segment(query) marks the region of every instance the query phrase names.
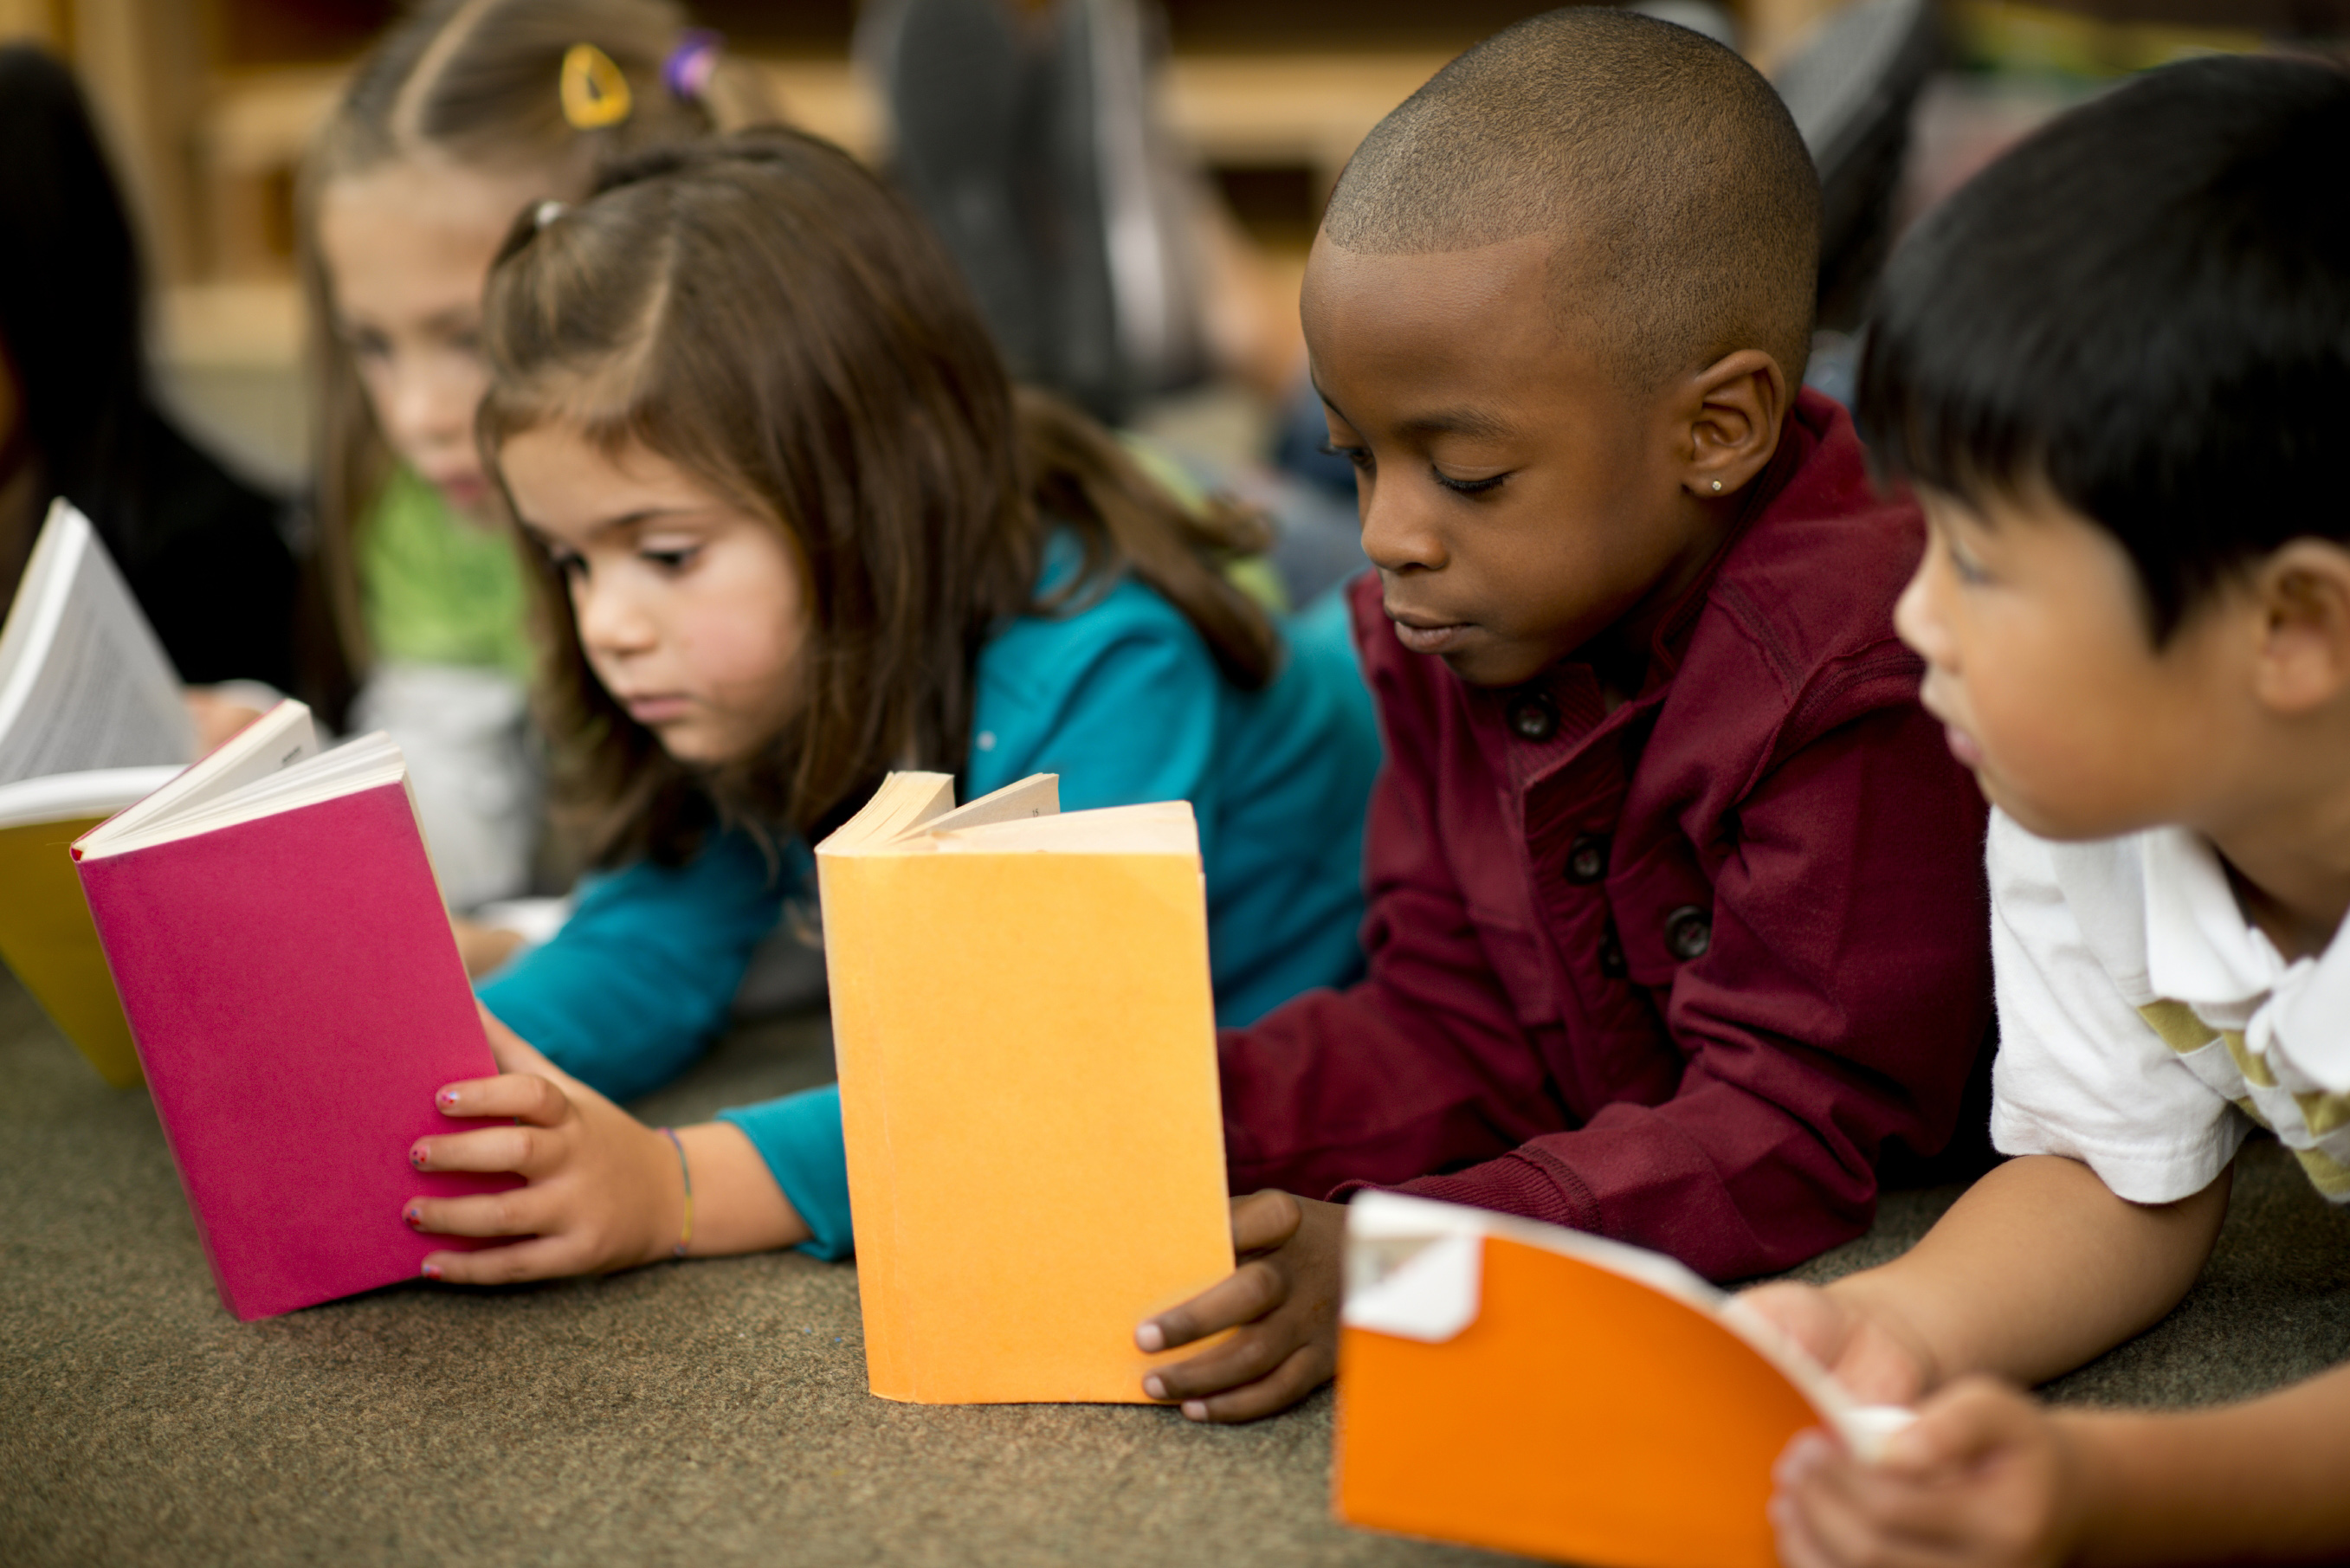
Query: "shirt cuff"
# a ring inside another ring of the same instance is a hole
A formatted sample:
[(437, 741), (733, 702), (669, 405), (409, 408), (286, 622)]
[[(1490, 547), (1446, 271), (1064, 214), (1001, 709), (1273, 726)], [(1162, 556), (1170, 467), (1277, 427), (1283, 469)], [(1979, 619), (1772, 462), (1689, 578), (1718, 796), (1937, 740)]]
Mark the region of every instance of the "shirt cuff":
[(1347, 1201), (1357, 1192), (1377, 1187), (1436, 1200), (1518, 1215), (1591, 1233), (1602, 1233), (1598, 1204), (1581, 1178), (1569, 1167), (1538, 1150), (1522, 1149), (1451, 1174), (1423, 1177), (1390, 1187), (1365, 1182), (1347, 1182), (1328, 1195), (1331, 1201)]
[(839, 1261), (852, 1254), (854, 1243), (837, 1085), (829, 1085), (761, 1105), (722, 1111), (717, 1118), (737, 1127), (754, 1145), (785, 1197), (813, 1234), (797, 1249), (826, 1261)]

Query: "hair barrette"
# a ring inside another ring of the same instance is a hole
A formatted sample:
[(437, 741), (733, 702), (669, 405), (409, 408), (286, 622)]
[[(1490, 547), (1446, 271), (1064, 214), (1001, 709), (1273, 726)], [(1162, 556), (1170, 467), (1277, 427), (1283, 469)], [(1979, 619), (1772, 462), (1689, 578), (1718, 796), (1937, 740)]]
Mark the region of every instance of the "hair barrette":
[(698, 100), (706, 90), (715, 72), (723, 41), (722, 34), (710, 29), (688, 28), (662, 66), (661, 78), (671, 95), (681, 100)]
[(593, 44), (582, 42), (572, 46), (563, 58), (559, 84), (560, 100), (566, 119), (575, 130), (588, 130), (610, 127), (628, 119), (634, 103), (626, 77), (607, 54)]
[(534, 211), (535, 231), (543, 231), (566, 211), (566, 203), (557, 200), (548, 199), (539, 202)]

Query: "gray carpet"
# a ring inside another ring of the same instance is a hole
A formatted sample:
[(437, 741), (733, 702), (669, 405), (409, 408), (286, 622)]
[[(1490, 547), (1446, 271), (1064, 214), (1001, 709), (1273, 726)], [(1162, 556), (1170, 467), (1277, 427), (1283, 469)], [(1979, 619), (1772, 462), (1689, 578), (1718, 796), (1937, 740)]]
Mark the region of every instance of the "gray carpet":
[[(147, 1096), (105, 1086), (0, 973), (0, 1563), (806, 1563), (1463, 1565), (1502, 1558), (1347, 1531), (1327, 1516), (1331, 1397), (1250, 1428), (1201, 1429), (1159, 1409), (1077, 1407), (911, 1407), (865, 1394), (854, 1270), (789, 1254), (656, 1267), (608, 1280), (481, 1293), (408, 1287), (240, 1326), (218, 1306)], [(2116, 1403), (2208, 1400), (2250, 1393), (2334, 1364), (2350, 1345), (2350, 1232), (2270, 1145), (2249, 1155), (2234, 1213), (2208, 1278), (2170, 1322), (2060, 1385), (2060, 1397)], [(824, 1024), (801, 1018), (740, 1031), (688, 1078), (642, 1108), (671, 1123), (829, 1076)], [(1943, 1189), (1893, 1194), (1874, 1232), (1803, 1272), (1825, 1278), (1906, 1246), (1953, 1195)]]

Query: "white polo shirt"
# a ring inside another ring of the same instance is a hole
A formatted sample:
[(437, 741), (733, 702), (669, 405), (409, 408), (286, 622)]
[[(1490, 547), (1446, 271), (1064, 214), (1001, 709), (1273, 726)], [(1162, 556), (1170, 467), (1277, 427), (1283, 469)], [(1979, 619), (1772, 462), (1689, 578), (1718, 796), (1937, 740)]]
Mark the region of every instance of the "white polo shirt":
[(2088, 844), (2043, 841), (1994, 810), (1987, 846), (2001, 1044), (1994, 1067), (1992, 1139), (2002, 1153), (2065, 1155), (2088, 1164), (2117, 1196), (2145, 1204), (2172, 1201), (2202, 1189), (2225, 1168), (2253, 1123), (2271, 1127), (2329, 1199), (2350, 1202), (2350, 944), (2338, 936), (2319, 957), (2286, 963), (2265, 935), (2248, 924), (2210, 842), (2175, 826)]

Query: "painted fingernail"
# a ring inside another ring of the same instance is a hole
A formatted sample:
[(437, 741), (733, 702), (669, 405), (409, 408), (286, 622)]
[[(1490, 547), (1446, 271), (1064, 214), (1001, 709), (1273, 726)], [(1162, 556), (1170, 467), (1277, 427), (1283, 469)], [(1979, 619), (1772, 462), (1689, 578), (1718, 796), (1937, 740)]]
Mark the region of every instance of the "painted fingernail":
[(459, 1102), (461, 1096), (458, 1091), (452, 1088), (445, 1088), (436, 1093), (436, 1103), (444, 1109), (455, 1106)]
[(1198, 1422), (1205, 1422), (1208, 1418), (1208, 1410), (1205, 1401), (1185, 1401), (1181, 1407), (1182, 1413), (1188, 1419)]
[(421, 1203), (411, 1203), (403, 1212), (403, 1218), (407, 1223), (412, 1227), (421, 1228), (422, 1221)]
[(1156, 1375), (1145, 1377), (1144, 1387), (1147, 1395), (1153, 1399), (1165, 1399), (1169, 1397), (1162, 1378)]
[(440, 1265), (428, 1262), (421, 1265), (421, 1272), (423, 1278), (432, 1281), (440, 1281), (442, 1277), (442, 1271)]
[(1156, 1321), (1148, 1321), (1138, 1327), (1135, 1336), (1138, 1346), (1146, 1353), (1155, 1353), (1165, 1349), (1165, 1334), (1160, 1325)]
[(427, 1151), (421, 1146), (412, 1147), (410, 1157), (411, 1164), (414, 1168), (420, 1170), (426, 1168), (428, 1162)]

